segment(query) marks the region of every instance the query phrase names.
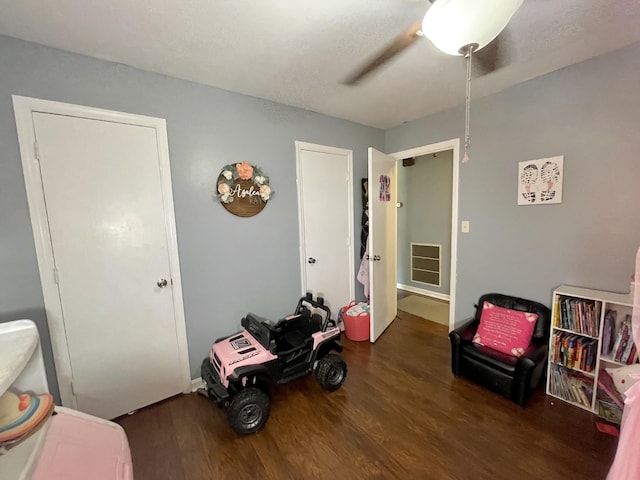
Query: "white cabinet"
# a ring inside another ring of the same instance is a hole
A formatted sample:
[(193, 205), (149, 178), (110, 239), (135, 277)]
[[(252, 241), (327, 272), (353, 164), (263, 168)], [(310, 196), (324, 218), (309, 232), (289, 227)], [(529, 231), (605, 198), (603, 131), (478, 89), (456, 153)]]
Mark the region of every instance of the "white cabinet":
[(620, 412), (603, 385), (606, 375), (602, 372), (606, 368), (615, 368), (638, 361), (630, 329), (630, 324), (633, 302), (631, 295), (567, 286), (561, 286), (554, 291), (553, 298), (552, 324), (549, 342), (549, 359), (546, 392), (550, 395), (604, 417), (613, 422)]
[[(0, 479), (5, 480), (74, 480), (78, 479), (107, 480), (133, 480), (131, 458), (125, 433), (119, 425), (62, 407), (55, 407), (56, 414), (48, 419), (36, 432), (14, 447), (0, 454)], [(37, 328), (31, 320), (18, 320), (0, 324), (0, 397), (8, 390), (38, 394), (49, 393)]]

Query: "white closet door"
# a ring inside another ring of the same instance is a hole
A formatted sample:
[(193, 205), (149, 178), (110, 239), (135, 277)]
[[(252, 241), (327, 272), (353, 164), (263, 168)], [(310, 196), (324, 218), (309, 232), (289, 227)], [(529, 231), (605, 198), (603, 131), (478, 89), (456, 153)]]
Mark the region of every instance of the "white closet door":
[(41, 174), (71, 368), (73, 393), (79, 410), (105, 418), (112, 418), (182, 392), (184, 380), (179, 355), (160, 173), (156, 129), (149, 127), (61, 115), (34, 112), (33, 119), (40, 161)]

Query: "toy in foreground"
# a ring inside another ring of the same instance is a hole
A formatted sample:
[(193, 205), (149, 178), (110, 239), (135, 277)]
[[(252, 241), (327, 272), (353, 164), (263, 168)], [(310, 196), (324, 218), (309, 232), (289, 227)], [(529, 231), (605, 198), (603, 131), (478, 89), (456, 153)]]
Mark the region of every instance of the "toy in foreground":
[(227, 414), (230, 425), (237, 432), (243, 434), (255, 433), (267, 422), (270, 410), (270, 397), (267, 384), (268, 379), (280, 384), (286, 383), (314, 372), (319, 383), (325, 390), (334, 391), (342, 385), (347, 376), (347, 367), (339, 353), (343, 350), (340, 340), (340, 331), (323, 299), (319, 297), (314, 301), (311, 294), (307, 293), (298, 303), (295, 313), (273, 324), (267, 320), (250, 313), (241, 320), (242, 331), (216, 340), (211, 349), (210, 357), (204, 359), (202, 365), (202, 378), (205, 383), (205, 391), (208, 397), (216, 401), (219, 407), (227, 407)]

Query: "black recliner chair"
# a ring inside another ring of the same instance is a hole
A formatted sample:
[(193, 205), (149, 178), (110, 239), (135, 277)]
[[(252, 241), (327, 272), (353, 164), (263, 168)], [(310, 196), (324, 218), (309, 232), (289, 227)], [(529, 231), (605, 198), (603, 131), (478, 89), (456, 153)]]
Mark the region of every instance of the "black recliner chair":
[[(537, 302), (501, 294), (493, 293), (481, 296), (476, 307), (475, 317), (449, 334), (452, 351), (451, 363), (453, 375), (461, 375), (502, 395), (522, 406), (525, 405), (531, 393), (540, 383), (546, 372), (551, 313), (548, 307)], [(479, 325), (483, 304), (486, 300), (499, 307), (539, 314), (530, 345), (521, 357), (511, 356), (481, 345), (474, 344), (472, 340)]]

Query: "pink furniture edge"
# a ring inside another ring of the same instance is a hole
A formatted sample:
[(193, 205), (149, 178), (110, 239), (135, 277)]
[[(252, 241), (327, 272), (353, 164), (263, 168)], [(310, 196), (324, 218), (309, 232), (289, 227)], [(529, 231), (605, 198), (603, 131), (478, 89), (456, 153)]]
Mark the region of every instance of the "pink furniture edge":
[(50, 419), (51, 424), (31, 479), (36, 480), (133, 480), (132, 462), (127, 438), (125, 432), (118, 424), (63, 407), (56, 407), (57, 414)]
[[(626, 393), (625, 405), (621, 425), (619, 442), (614, 460), (606, 480), (635, 480), (640, 479), (640, 456), (638, 452), (638, 440), (640, 436), (640, 382), (636, 382)], [(640, 248), (636, 257), (636, 264), (634, 300), (632, 323), (633, 335), (636, 345), (640, 350)]]

